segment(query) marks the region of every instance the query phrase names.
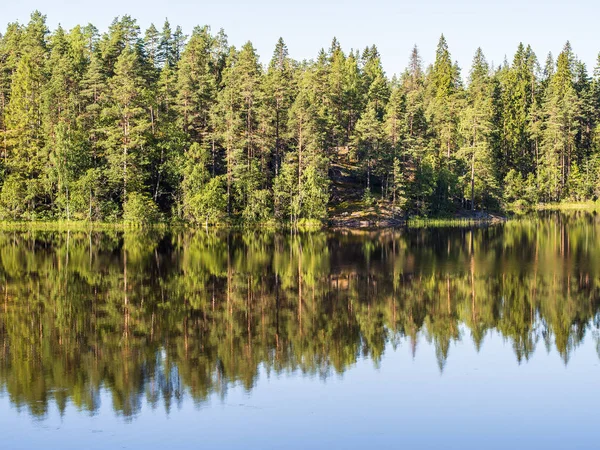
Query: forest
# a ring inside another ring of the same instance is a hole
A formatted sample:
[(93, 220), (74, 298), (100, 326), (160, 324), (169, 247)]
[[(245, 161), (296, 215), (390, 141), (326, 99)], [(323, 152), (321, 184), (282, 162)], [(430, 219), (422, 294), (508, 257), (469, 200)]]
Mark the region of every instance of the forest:
[(312, 60), (294, 61), (282, 39), (277, 41), (270, 61), (262, 64), (251, 41), (238, 48), (230, 45), (223, 30), (214, 33), (209, 26), (197, 27), (188, 35), (168, 22), (142, 31), (132, 16), (117, 17), (103, 33), (92, 25), (49, 31), (45, 15), (35, 11), (27, 24), (10, 23), (0, 38), (0, 220), (72, 220), (143, 223), (166, 221), (199, 224), (325, 223), (333, 217), (357, 210), (392, 217), (438, 217), (462, 211), (527, 210), (543, 203), (595, 200), (600, 190), (600, 64), (591, 75), (567, 42), (556, 58), (549, 54), (542, 62), (526, 44), (519, 45), (512, 60), (493, 68), (479, 48), (464, 75), (453, 59), (443, 34), (439, 41), (433, 64), (425, 68), (417, 46), (408, 57), (405, 72), (390, 77), (386, 75), (376, 46), (345, 52), (336, 38)]

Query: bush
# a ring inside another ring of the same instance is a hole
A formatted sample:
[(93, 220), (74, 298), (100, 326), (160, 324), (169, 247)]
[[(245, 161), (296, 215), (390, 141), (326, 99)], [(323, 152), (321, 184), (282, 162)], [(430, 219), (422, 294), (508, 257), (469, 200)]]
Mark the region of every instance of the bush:
[(367, 208), (374, 206), (375, 202), (375, 198), (372, 194), (370, 188), (366, 188), (363, 195), (362, 200), (364, 207)]
[(517, 214), (521, 214), (530, 211), (531, 207), (531, 205), (526, 201), (522, 199), (519, 199), (509, 205), (507, 209)]
[(224, 177), (219, 176), (211, 179), (191, 198), (186, 206), (186, 210), (190, 219), (197, 223), (203, 223), (207, 225), (212, 224), (216, 224), (225, 219), (227, 204), (227, 198), (224, 183)]
[(25, 180), (16, 174), (8, 176), (3, 185), (0, 194), (0, 204), (2, 211), (2, 217), (14, 220), (18, 220), (25, 211), (27, 192), (27, 188)]
[(83, 220), (106, 220), (112, 218), (118, 217), (118, 205), (103, 200), (105, 189), (105, 182), (102, 171), (98, 169), (88, 169), (82, 176), (71, 185), (69, 203), (71, 215), (74, 219)]
[(269, 221), (273, 217), (272, 210), (272, 202), (271, 193), (265, 189), (257, 190), (250, 193), (247, 205), (243, 212), (243, 217), (244, 221), (252, 223), (264, 223)]
[(129, 194), (123, 208), (123, 220), (128, 223), (133, 224), (146, 225), (158, 222), (162, 216), (155, 202), (146, 194), (133, 192)]

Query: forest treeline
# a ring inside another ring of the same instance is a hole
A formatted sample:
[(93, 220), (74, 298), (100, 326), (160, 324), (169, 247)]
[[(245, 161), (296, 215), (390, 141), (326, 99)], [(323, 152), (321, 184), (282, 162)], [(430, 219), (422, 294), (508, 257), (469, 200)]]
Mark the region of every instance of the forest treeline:
[(463, 209), (526, 208), (541, 202), (595, 199), (599, 191), (600, 147), (597, 130), (600, 117), (600, 71), (591, 76), (568, 42), (557, 56), (540, 61), (529, 46), (519, 45), (512, 60), (492, 68), (479, 48), (466, 76), (452, 59), (445, 37), (440, 38), (433, 65), (424, 68), (416, 46), (409, 57), (407, 69), (399, 76), (386, 77), (376, 46), (346, 53), (336, 39), (312, 61), (292, 60), (282, 38), (277, 42), (271, 60), (263, 65), (250, 41), (238, 49), (228, 44), (224, 31), (213, 33), (208, 26), (196, 27), (188, 36), (166, 21), (161, 29), (152, 25), (143, 32), (131, 16), (117, 17), (103, 34), (92, 25), (49, 31), (44, 14), (35, 11), (27, 24), (10, 23), (0, 38), (0, 218), (15, 220), (54, 219), (146, 222), (180, 220), (198, 223), (236, 223), (322, 221), (357, 195), (343, 184), (350, 179), (359, 190), (356, 205), (384, 204), (395, 215), (439, 215)]

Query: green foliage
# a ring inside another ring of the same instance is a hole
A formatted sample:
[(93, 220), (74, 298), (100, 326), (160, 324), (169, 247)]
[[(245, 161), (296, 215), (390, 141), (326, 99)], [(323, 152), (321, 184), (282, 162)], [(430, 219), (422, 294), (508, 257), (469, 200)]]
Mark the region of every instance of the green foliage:
[(105, 183), (103, 183), (104, 175), (100, 169), (88, 169), (84, 174), (71, 185), (69, 201), (70, 211), (71, 216), (75, 219), (92, 221), (105, 220), (114, 220), (117, 211), (116, 205), (104, 199), (106, 192)]
[(577, 164), (573, 163), (571, 166), (569, 175), (568, 184), (567, 188), (569, 193), (569, 199), (575, 201), (583, 201), (589, 198), (589, 193), (584, 181), (583, 175), (581, 173)]
[(243, 212), (242, 217), (245, 223), (264, 223), (268, 221), (272, 218), (272, 204), (271, 191), (264, 189), (260, 189), (250, 192), (247, 204)]
[(275, 179), (274, 184), (274, 214), (276, 219), (281, 222), (289, 221), (291, 223), (296, 223), (300, 216), (300, 198), (298, 190), (298, 169), (296, 153), (288, 154), (280, 169), (279, 174)]
[(9, 175), (4, 181), (0, 195), (0, 203), (2, 210), (2, 218), (7, 219), (16, 220), (21, 218), (27, 207), (26, 201), (27, 197), (27, 185), (26, 180), (15, 174), (13, 175)]
[(219, 176), (211, 179), (203, 186), (193, 194), (186, 206), (191, 220), (197, 223), (203, 223), (207, 225), (221, 224), (226, 216), (226, 212), (227, 200), (225, 186), (225, 177)]
[(376, 200), (371, 191), (370, 188), (366, 188), (364, 191), (362, 198), (362, 203), (364, 207), (368, 209), (372, 207), (376, 204)]
[(504, 200), (508, 203), (512, 203), (524, 197), (524, 191), (525, 193), (523, 178), (521, 174), (512, 168), (507, 174), (504, 180)]
[(123, 219), (126, 223), (138, 225), (147, 225), (158, 222), (160, 220), (161, 216), (157, 206), (151, 198), (147, 194), (137, 193), (129, 193), (126, 201), (123, 207)]
[(556, 61), (549, 56), (543, 71), (538, 70), (538, 60), (530, 47), (520, 43), (512, 60), (493, 70), (478, 48), (465, 84), (444, 36), (440, 37), (432, 66), (423, 67), (417, 46), (412, 51), (405, 72), (387, 78), (376, 45), (346, 53), (336, 39), (312, 61), (294, 61), (281, 37), (268, 64), (263, 66), (251, 41), (238, 48), (229, 45), (224, 32), (212, 33), (208, 26), (194, 28), (189, 38), (167, 21), (161, 29), (152, 24), (143, 34), (133, 17), (117, 17), (103, 34), (91, 26), (49, 30), (43, 15), (35, 11), (26, 25), (12, 23), (0, 37), (0, 149), (3, 216), (14, 219), (117, 220), (123, 216), (128, 197), (150, 199), (163, 217), (205, 224), (276, 221), (298, 225), (301, 221), (326, 222), (329, 211), (343, 204), (358, 204), (365, 187), (369, 206), (374, 198), (392, 215), (446, 215), (465, 209), (495, 209), (504, 204), (594, 200), (600, 195), (600, 68), (591, 78), (567, 42)]
[(520, 173), (513, 169), (511, 169), (504, 179), (504, 193), (503, 200), (507, 209), (514, 210), (527, 210), (534, 206), (537, 200), (536, 196), (537, 190), (534, 175), (530, 173), (527, 178), (524, 179)]
[(327, 216), (327, 206), (329, 199), (328, 189), (329, 187), (329, 182), (325, 168), (327, 163), (324, 159), (317, 156), (306, 168), (302, 175), (301, 207), (303, 212), (302, 217), (307, 219), (324, 220)]

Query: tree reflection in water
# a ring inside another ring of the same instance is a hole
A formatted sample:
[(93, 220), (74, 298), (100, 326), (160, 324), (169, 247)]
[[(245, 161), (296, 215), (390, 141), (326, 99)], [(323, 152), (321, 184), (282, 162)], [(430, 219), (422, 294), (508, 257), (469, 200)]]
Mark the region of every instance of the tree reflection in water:
[(224, 397), (233, 382), (251, 390), (261, 367), (268, 373), (292, 372), (323, 377), (342, 372), (363, 356), (379, 364), (385, 350), (405, 340), (416, 353), (420, 339), (434, 345), (440, 371), (444, 370), (452, 342), (471, 339), (478, 351), (485, 351), (485, 336), (494, 330), (511, 343), (518, 363), (526, 362), (540, 345), (558, 353), (566, 363), (587, 334), (600, 345), (599, 287), (600, 247), (598, 218), (589, 214), (557, 214), (490, 227), (405, 230), (368, 232), (347, 231), (300, 234), (257, 232), (234, 233), (195, 231), (129, 232), (0, 232), (0, 274), (2, 306), (0, 310), (0, 387), (14, 404), (42, 417), (53, 400), (62, 412), (68, 402), (92, 412), (98, 409), (101, 388), (111, 393), (114, 411), (127, 417), (137, 413), (144, 399), (155, 407), (180, 404), (186, 394), (199, 403), (214, 394)]

